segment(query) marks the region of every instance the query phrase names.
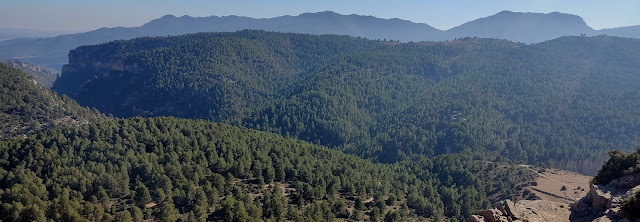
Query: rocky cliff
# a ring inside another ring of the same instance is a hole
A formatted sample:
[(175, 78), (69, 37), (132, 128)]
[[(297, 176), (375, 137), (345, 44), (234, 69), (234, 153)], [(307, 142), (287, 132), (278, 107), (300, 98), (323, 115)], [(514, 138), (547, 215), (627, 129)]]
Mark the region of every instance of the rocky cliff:
[[(112, 47), (116, 42), (91, 47), (80, 47), (69, 52), (69, 63), (62, 67), (62, 74), (52, 87), (58, 92), (74, 97), (85, 92), (79, 89), (88, 86), (99, 80), (124, 84), (139, 80), (139, 75), (143, 69), (139, 67), (136, 62), (125, 62), (119, 52)], [(125, 50), (125, 46), (119, 50)]]
[(614, 180), (606, 185), (591, 185), (589, 193), (571, 207), (571, 221), (615, 221), (624, 222), (629, 221), (625, 218), (628, 213), (623, 206), (625, 202), (637, 193), (640, 189), (640, 173), (637, 174), (627, 175)]

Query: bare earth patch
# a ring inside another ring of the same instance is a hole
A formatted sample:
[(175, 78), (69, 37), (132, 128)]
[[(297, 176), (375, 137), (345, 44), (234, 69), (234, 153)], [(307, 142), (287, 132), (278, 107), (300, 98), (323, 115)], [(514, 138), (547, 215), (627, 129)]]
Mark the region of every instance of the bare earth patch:
[(573, 172), (555, 169), (548, 169), (538, 170), (531, 166), (523, 165), (538, 174), (536, 181), (537, 184), (525, 188), (534, 193), (543, 200), (546, 200), (560, 203), (569, 204), (573, 203), (587, 194), (591, 177)]
[(544, 200), (521, 200), (516, 203), (516, 207), (520, 212), (519, 218), (532, 222), (557, 221), (569, 221), (570, 212), (569, 208), (567, 204)]

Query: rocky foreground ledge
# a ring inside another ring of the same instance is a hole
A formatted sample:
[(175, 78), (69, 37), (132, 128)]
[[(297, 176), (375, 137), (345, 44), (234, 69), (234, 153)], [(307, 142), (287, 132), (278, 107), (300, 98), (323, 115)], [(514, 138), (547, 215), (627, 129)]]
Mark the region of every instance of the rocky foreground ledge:
[(536, 222), (549, 221), (592, 222), (630, 222), (624, 217), (625, 213), (622, 206), (625, 200), (640, 191), (640, 173), (621, 177), (612, 181), (606, 185), (590, 185), (590, 189), (587, 194), (576, 202), (568, 206), (564, 203), (555, 202), (546, 200), (522, 200), (515, 203), (510, 200), (502, 201), (496, 204), (495, 208), (481, 211), (476, 215), (472, 215), (466, 222), (504, 222), (525, 221)]
[(592, 221), (603, 222), (607, 221), (620, 222), (628, 222), (628, 220), (624, 217), (625, 213), (622, 207), (624, 201), (633, 195), (640, 191), (640, 174), (632, 174), (615, 179), (606, 185), (591, 185), (589, 193), (572, 206), (571, 211), (570, 221)]

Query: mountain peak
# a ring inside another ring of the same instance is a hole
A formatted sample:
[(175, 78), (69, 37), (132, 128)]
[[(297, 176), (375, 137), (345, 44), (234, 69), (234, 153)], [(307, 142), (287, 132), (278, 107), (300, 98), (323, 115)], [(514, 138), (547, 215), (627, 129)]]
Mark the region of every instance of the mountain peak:
[(159, 26), (164, 26), (168, 24), (173, 23), (180, 20), (180, 19), (191, 18), (193, 17), (187, 16), (177, 17), (173, 15), (169, 14), (168, 14), (156, 19), (152, 20), (142, 26), (142, 27)]
[(160, 18), (155, 20), (163, 20), (176, 19), (177, 17), (173, 15), (169, 14), (165, 15)]
[(508, 10), (504, 10), (492, 15), (484, 18), (498, 17), (503, 16), (512, 16), (516, 15), (520, 16), (539, 17), (555, 17), (560, 16), (578, 18), (582, 19), (580, 16), (572, 14), (564, 13), (556, 11), (548, 13), (534, 12), (517, 12)]
[(453, 28), (449, 30), (453, 37), (482, 37), (506, 39), (528, 43), (540, 42), (553, 39), (561, 36), (586, 34), (590, 35), (594, 32), (584, 21), (580, 16), (558, 12), (544, 13), (516, 12), (505, 10), (490, 16), (474, 20)]
[(497, 13), (496, 14), (496, 15), (501, 14), (513, 14), (517, 13), (509, 10), (504, 10), (502, 11), (501, 11)]
[(328, 10), (326, 11), (317, 12), (313, 13), (314, 12), (304, 13), (303, 13), (298, 16), (341, 16), (341, 14), (332, 11), (328, 11)]

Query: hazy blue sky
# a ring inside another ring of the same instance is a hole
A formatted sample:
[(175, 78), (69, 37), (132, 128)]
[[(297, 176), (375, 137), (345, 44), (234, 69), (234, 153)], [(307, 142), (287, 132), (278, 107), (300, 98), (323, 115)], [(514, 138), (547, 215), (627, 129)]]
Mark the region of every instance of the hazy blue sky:
[(126, 26), (138, 26), (166, 14), (195, 16), (226, 15), (237, 15), (262, 18), (330, 10), (343, 14), (352, 14), (369, 15), (385, 18), (399, 18), (428, 24), (440, 29), (447, 29), (477, 18), (489, 16), (503, 10), (526, 12), (542, 12), (547, 13), (555, 11), (579, 15), (592, 27), (596, 29), (625, 26), (640, 25), (640, 1), (636, 0), (471, 0), (443, 0), (439, 1), (425, 0), (393, 1), (371, 0), (353, 1), (347, 0), (208, 0), (37, 0), (0, 0), (0, 28), (17, 28), (47, 30), (78, 31), (86, 31), (103, 27)]

